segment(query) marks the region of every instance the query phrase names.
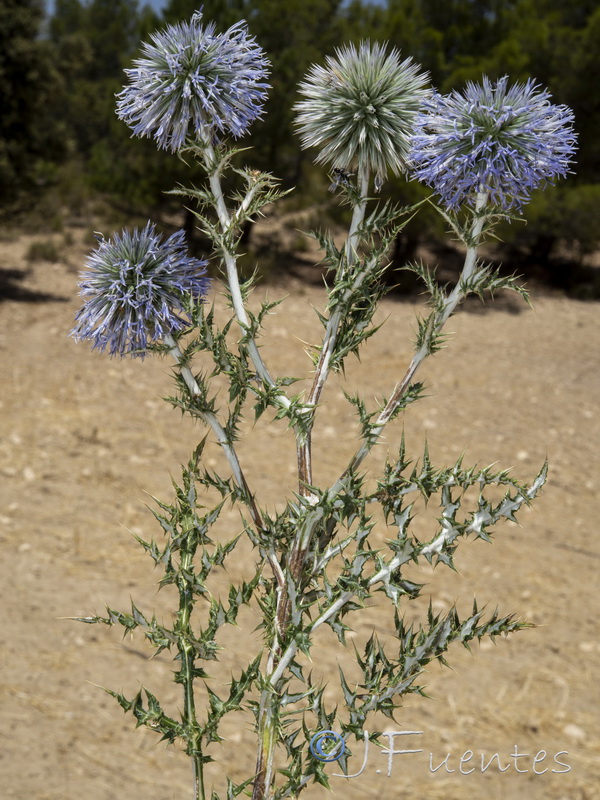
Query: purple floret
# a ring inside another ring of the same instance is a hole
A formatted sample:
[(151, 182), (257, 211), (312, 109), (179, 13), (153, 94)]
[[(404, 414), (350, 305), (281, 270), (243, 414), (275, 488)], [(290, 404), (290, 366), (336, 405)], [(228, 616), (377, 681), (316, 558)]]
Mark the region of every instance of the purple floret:
[(79, 284), (84, 303), (76, 316), (76, 325), (71, 333), (76, 340), (91, 339), (94, 347), (113, 355), (144, 356), (149, 343), (160, 340), (166, 335), (184, 329), (189, 323), (189, 315), (184, 311), (189, 300), (199, 301), (206, 296), (209, 286), (205, 260), (190, 257), (186, 254), (184, 231), (178, 231), (164, 241), (149, 222), (143, 230), (125, 231), (109, 240), (102, 240), (86, 261), (87, 271), (83, 273)]
[(132, 128), (134, 135), (142, 137), (154, 137), (160, 148), (176, 152), (184, 146), (187, 137), (200, 138), (209, 133), (230, 133), (237, 137), (241, 136), (253, 121), (261, 116), (269, 85), (266, 81), (269, 63), (263, 50), (248, 33), (246, 22), (240, 22), (218, 35), (212, 23), (203, 28), (201, 24), (202, 14), (198, 11), (189, 22), (177, 23), (151, 35), (152, 44), (144, 44), (143, 57), (134, 62), (135, 68), (125, 70), (131, 83), (118, 94), (117, 116)]
[(568, 173), (576, 147), (576, 137), (572, 125), (574, 117), (568, 106), (551, 104), (548, 91), (540, 91), (532, 80), (508, 87), (506, 75), (493, 85), (487, 77), (480, 86), (469, 81), (464, 93), (455, 91), (445, 97), (436, 92), (424, 102), (416, 121), (409, 159), (414, 177), (435, 189), (448, 209), (456, 210), (465, 202), (474, 206), (477, 192), (486, 192), (491, 203), (500, 210), (519, 208), (528, 200), (532, 190)]

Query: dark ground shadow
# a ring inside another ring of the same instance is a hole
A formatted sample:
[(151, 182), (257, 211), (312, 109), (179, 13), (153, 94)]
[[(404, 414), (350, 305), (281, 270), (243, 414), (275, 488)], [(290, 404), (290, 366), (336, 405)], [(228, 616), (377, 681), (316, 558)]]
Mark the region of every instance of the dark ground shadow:
[[(416, 260), (422, 262), (435, 271), (437, 283), (451, 290), (456, 283), (464, 262), (464, 255), (452, 249), (441, 248), (417, 254)], [(415, 303), (424, 292), (425, 287), (421, 279), (414, 272), (396, 268), (392, 263), (384, 276), (389, 288), (386, 297), (399, 302)], [(462, 307), (468, 312), (479, 313), (494, 310), (517, 314), (521, 313), (526, 307), (521, 297), (514, 292), (504, 290), (496, 292), (492, 301), (488, 294), (483, 303), (479, 297), (468, 297)], [(332, 285), (334, 273), (319, 265), (310, 264), (301, 256), (297, 257), (293, 254), (289, 254), (286, 260), (285, 274), (313, 286)], [(505, 270), (501, 268), (501, 275), (511, 275), (516, 270)]]
[[(486, 256), (482, 259), (504, 277), (516, 275), (517, 285), (523, 286), (532, 294), (539, 294), (561, 292), (567, 297), (583, 301), (600, 301), (600, 269), (566, 259), (553, 258), (542, 264), (530, 257), (512, 253), (497, 258)], [(424, 263), (435, 272), (437, 284), (450, 290), (455, 286), (464, 263), (464, 253), (457, 248), (433, 245), (416, 251), (415, 261)], [(399, 301), (414, 302), (424, 291), (423, 282), (416, 274), (391, 264), (386, 273), (385, 279), (389, 286), (387, 297)], [(487, 292), (483, 301), (475, 296), (468, 297), (463, 306), (465, 311), (473, 313), (485, 313), (493, 309), (517, 315), (526, 310), (527, 306), (516, 292), (508, 290), (499, 290), (492, 299)], [(286, 274), (312, 285), (330, 285), (333, 278), (333, 271), (328, 272), (325, 268), (308, 263), (303, 256), (289, 253), (286, 259)]]
[(4, 269), (0, 268), (0, 302), (7, 301), (12, 301), (33, 303), (54, 302), (67, 302), (68, 298), (31, 289), (24, 284), (30, 274), (28, 270), (10, 269)]

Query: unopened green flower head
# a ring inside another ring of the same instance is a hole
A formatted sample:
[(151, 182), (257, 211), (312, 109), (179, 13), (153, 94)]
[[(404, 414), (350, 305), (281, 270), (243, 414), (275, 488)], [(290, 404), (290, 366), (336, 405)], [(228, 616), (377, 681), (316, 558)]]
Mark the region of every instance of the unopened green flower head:
[(320, 151), (316, 161), (343, 170), (359, 165), (383, 179), (390, 168), (396, 175), (403, 172), (414, 120), (422, 101), (427, 94), (428, 74), (421, 71), (411, 58), (401, 61), (399, 50), (393, 49), (387, 54), (385, 45), (365, 41), (358, 46), (348, 45), (336, 51), (336, 57), (327, 57), (325, 66), (313, 65), (298, 90), (306, 98), (295, 105), (297, 116), (296, 124), (304, 147), (318, 147)]

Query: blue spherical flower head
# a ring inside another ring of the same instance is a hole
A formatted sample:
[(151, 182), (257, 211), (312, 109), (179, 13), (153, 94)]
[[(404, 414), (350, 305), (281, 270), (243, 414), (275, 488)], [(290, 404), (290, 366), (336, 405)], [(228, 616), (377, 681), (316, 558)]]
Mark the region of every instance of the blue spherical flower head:
[(414, 176), (434, 188), (448, 208), (456, 210), (465, 202), (474, 206), (478, 192), (487, 192), (489, 202), (498, 209), (520, 208), (528, 199), (532, 190), (568, 173), (576, 145), (576, 137), (572, 127), (573, 115), (568, 106), (551, 104), (548, 91), (540, 91), (532, 80), (509, 87), (506, 75), (493, 85), (487, 77), (480, 86), (469, 82), (464, 93), (456, 91), (447, 96), (435, 93), (425, 101), (421, 112), (417, 117), (410, 155)]
[(248, 33), (246, 23), (241, 21), (221, 34), (216, 34), (214, 23), (202, 27), (202, 12), (197, 12), (190, 21), (171, 25), (151, 36), (152, 43), (143, 45), (143, 58), (134, 61), (135, 68), (125, 70), (131, 82), (118, 94), (117, 115), (132, 128), (134, 135), (154, 137), (160, 148), (177, 151), (183, 147), (187, 136), (201, 138), (217, 133), (241, 136), (253, 121), (260, 116), (269, 85), (266, 81), (269, 63), (263, 50)]
[(84, 303), (76, 316), (76, 327), (70, 332), (77, 340), (91, 339), (94, 347), (113, 355), (145, 356), (148, 344), (184, 328), (190, 321), (185, 309), (190, 299), (197, 301), (202, 299), (208, 291), (209, 281), (206, 275), (206, 261), (190, 257), (186, 254), (183, 230), (176, 232), (164, 241), (149, 222), (143, 230), (126, 231), (110, 240), (101, 239), (99, 245), (86, 260), (87, 271), (83, 273), (79, 284)]
[(327, 57), (325, 66), (313, 65), (298, 90), (305, 98), (295, 105), (297, 116), (296, 124), (304, 147), (319, 147), (316, 163), (331, 164), (334, 169), (343, 170), (360, 164), (382, 181), (390, 168), (396, 175), (403, 171), (415, 117), (426, 94), (428, 78), (410, 58), (401, 61), (399, 50), (393, 49), (387, 53), (383, 44), (364, 42), (357, 48), (352, 44), (336, 51), (336, 57)]

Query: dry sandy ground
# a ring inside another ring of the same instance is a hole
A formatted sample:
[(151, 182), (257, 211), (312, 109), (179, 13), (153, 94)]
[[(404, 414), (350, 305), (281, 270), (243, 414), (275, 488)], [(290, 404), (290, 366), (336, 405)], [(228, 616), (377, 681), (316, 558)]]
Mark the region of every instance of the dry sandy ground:
[[(170, 392), (169, 365), (159, 360), (121, 361), (99, 356), (67, 337), (76, 307), (76, 271), (85, 250), (78, 231), (67, 264), (38, 263), (25, 275), (23, 255), (32, 239), (0, 242), (0, 275), (9, 279), (9, 298), (0, 303), (1, 442), (0, 447), (0, 515), (2, 619), (0, 797), (34, 800), (164, 800), (192, 798), (188, 760), (145, 728), (134, 732), (132, 722), (96, 684), (134, 694), (143, 682), (176, 714), (179, 701), (168, 652), (151, 661), (141, 637), (122, 640), (119, 631), (80, 625), (60, 618), (103, 611), (105, 602), (126, 611), (130, 599), (168, 619), (171, 596), (156, 593), (157, 575), (126, 529), (149, 536), (159, 533), (145, 504), (149, 493), (169, 500), (171, 480), (203, 432), (160, 400)], [(430, 396), (409, 410), (404, 421), (408, 446), (417, 456), (426, 433), (433, 461), (445, 465), (466, 449), (465, 461), (513, 466), (515, 477), (530, 480), (548, 455), (552, 471), (545, 492), (517, 524), (499, 527), (494, 544), (466, 541), (457, 552), (458, 575), (442, 568), (421, 574), (435, 608), (469, 608), (473, 598), (538, 623), (538, 627), (502, 641), (450, 652), (453, 671), (434, 665), (427, 675), (429, 699), (410, 697), (391, 728), (424, 733), (395, 741), (396, 749), (422, 749), (422, 753), (394, 756), (390, 777), (385, 757), (373, 749), (363, 774), (351, 780), (331, 777), (332, 791), (343, 798), (478, 800), (594, 800), (600, 797), (600, 639), (598, 635), (600, 550), (598, 521), (599, 441), (598, 305), (537, 293), (532, 311), (517, 298), (484, 307), (472, 303), (451, 321), (452, 339), (422, 370)], [(310, 305), (323, 307), (323, 290), (298, 283), (269, 288), (270, 296), (290, 295), (268, 322), (263, 354), (274, 374), (307, 375), (308, 365), (301, 341), (317, 341), (319, 327)], [(387, 298), (378, 314), (385, 327), (347, 372), (347, 389), (360, 388), (367, 400), (388, 390), (408, 363), (416, 303)], [(283, 423), (273, 423), (264, 415), (240, 453), (258, 498), (273, 510), (294, 487), (294, 444)], [(316, 475), (323, 484), (335, 479), (356, 444), (356, 429), (337, 380), (325, 395), (319, 421)], [(236, 780), (253, 769), (252, 736), (247, 718), (226, 725), (227, 740), (218, 756)], [(250, 612), (226, 635), (223, 680), (245, 660), (256, 620)], [(338, 660), (348, 663), (348, 655), (326, 637), (314, 655), (315, 673), (336, 677)], [(390, 621), (375, 607), (358, 619), (357, 638), (377, 628), (385, 637)], [(249, 558), (242, 553), (223, 574), (223, 589), (243, 572)], [(219, 534), (228, 538), (240, 528), (236, 515), (226, 513)], [(379, 459), (398, 445), (399, 423), (380, 449)], [(326, 790), (316, 786), (305, 793), (306, 798), (326, 797)], [(218, 466), (221, 456), (213, 447), (206, 457)], [(482, 775), (481, 753), (486, 761), (499, 756)], [(375, 720), (371, 729), (390, 727), (389, 721)], [(349, 763), (359, 771), (361, 752)]]

